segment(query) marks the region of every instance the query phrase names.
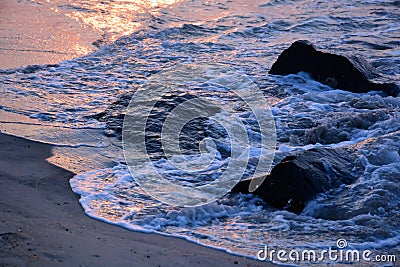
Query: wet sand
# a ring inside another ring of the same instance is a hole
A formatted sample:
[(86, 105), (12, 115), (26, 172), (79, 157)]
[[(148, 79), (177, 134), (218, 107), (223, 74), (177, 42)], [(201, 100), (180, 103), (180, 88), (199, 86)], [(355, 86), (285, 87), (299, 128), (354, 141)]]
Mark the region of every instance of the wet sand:
[(75, 174), (50, 164), (45, 160), (52, 155), (52, 146), (4, 134), (0, 134), (0, 266), (175, 266), (273, 266), (267, 263), (230, 255), (224, 252), (197, 245), (181, 239), (149, 234), (134, 232), (89, 218), (78, 203), (78, 196), (73, 193), (69, 185), (69, 179)]
[(63, 60), (70, 59), (86, 54), (97, 49), (91, 44), (95, 41), (100, 38), (100, 34), (88, 28), (84, 28), (77, 22), (63, 14), (61, 10), (54, 11), (44, 5), (38, 4), (28, 0), (0, 0), (0, 68), (4, 69), (36, 64), (50, 64), (57, 63)]

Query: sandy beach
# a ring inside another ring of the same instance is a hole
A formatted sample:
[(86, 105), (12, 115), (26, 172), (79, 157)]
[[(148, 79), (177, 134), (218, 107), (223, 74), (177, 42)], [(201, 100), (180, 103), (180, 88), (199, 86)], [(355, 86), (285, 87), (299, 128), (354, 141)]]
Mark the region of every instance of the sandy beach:
[[(0, 266), (116, 266), (216, 266), (276, 266), (281, 263), (299, 266), (398, 266), (400, 251), (400, 104), (398, 93), (400, 82), (399, 1), (268, 1), (134, 0), (130, 1), (76, 0), (0, 0)], [(234, 175), (238, 180), (265, 176), (264, 184), (250, 195), (246, 181), (237, 193), (220, 192)], [(195, 197), (214, 198), (204, 206), (178, 208), (182, 195), (193, 204)], [(286, 67), (279, 71), (272, 71), (277, 62), (287, 56)], [(257, 260), (257, 251), (268, 249), (266, 257), (270, 262)], [(158, 201), (156, 195), (167, 196), (172, 206)], [(327, 251), (336, 251), (345, 258), (327, 255)], [(185, 192), (187, 188), (198, 188), (203, 192)], [(366, 252), (372, 252), (371, 258), (360, 258)], [(294, 45), (302, 50), (286, 52)], [(171, 182), (185, 187), (170, 187)], [(281, 250), (289, 256), (283, 260)]]
[(30, 141), (20, 138), (4, 134), (0, 134), (0, 216), (0, 266), (181, 266), (272, 266), (263, 262), (230, 255), (226, 253), (191, 243), (182, 239), (166, 237), (157, 235), (133, 232), (92, 219), (85, 215), (83, 210), (78, 202), (78, 196), (72, 192), (68, 181), (74, 174), (50, 164), (45, 160), (52, 154), (50, 145)]

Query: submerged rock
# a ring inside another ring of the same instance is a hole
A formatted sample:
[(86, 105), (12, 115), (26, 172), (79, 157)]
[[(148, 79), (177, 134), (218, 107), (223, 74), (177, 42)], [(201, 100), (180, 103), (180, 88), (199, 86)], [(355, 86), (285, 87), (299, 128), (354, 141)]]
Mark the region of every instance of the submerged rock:
[(289, 48), (284, 50), (275, 63), (271, 66), (270, 74), (282, 75), (295, 74), (302, 71), (310, 74), (313, 79), (334, 88), (340, 89), (356, 93), (365, 93), (371, 91), (382, 91), (389, 96), (398, 96), (400, 89), (395, 83), (375, 83), (370, 80), (381, 76), (378, 71), (374, 67), (364, 60), (354, 56), (350, 57), (323, 52), (316, 50), (310, 42), (302, 40), (294, 42)]
[(120, 141), (122, 138), (122, 131), (123, 121), (125, 116), (125, 112), (133, 95), (133, 92), (127, 92), (129, 93), (122, 94), (117, 101), (114, 102), (104, 111), (94, 115), (92, 117), (101, 122), (103, 122), (106, 124), (105, 135), (111, 137), (117, 137)]
[(359, 131), (368, 129), (374, 126), (378, 121), (382, 121), (388, 118), (387, 112), (380, 110), (370, 110), (363, 112), (335, 112), (334, 116), (328, 116), (319, 124), (305, 131), (305, 139), (303, 145), (319, 143), (324, 145), (338, 143), (351, 140), (352, 136)]
[[(353, 184), (362, 173), (364, 168), (358, 156), (354, 154), (351, 149), (337, 148), (314, 148), (300, 153), (294, 156), (288, 156), (273, 168), (270, 175), (267, 176), (262, 184), (252, 193), (261, 197), (265, 201), (274, 207), (291, 211), (299, 214), (304, 208), (307, 202), (311, 200), (318, 194), (340, 186), (344, 184)], [(249, 194), (249, 188), (250, 180), (245, 180), (240, 182), (233, 188), (231, 192)]]

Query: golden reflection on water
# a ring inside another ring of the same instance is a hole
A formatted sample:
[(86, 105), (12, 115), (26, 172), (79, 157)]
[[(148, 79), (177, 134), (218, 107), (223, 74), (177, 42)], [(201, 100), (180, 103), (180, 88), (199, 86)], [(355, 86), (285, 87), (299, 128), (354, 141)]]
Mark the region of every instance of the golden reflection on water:
[[(161, 8), (166, 8), (179, 2), (182, 0), (119, 0), (111, 1), (89, 0), (85, 1), (73, 0), (30, 0), (39, 7), (50, 10), (58, 15), (72, 19), (80, 24), (82, 28), (89, 30), (93, 30), (99, 34), (100, 40), (100, 44), (113, 42), (121, 36), (129, 35), (138, 30), (143, 24), (149, 16), (154, 16), (158, 15)], [(68, 49), (76, 56), (81, 56), (94, 50), (88, 44), (82, 45), (77, 44), (75, 48), (72, 44)], [(67, 29), (71, 25), (66, 25)]]
[(67, 16), (77, 21), (85, 27), (88, 27), (102, 34), (103, 38), (108, 42), (114, 41), (121, 36), (131, 34), (141, 27), (140, 16), (144, 14), (154, 15), (158, 14), (158, 9), (170, 6), (179, 2), (181, 0), (143, 0), (107, 1), (107, 2), (95, 0), (89, 1), (80, 1), (70, 2), (68, 5), (69, 9), (66, 13)]
[[(282, 18), (287, 18), (297, 14), (305, 12), (302, 6), (294, 5), (288, 10), (287, 5), (279, 6), (266, 6), (266, 0), (238, 0), (222, 2), (213, 0), (201, 2), (190, 2), (179, 5), (182, 0), (126, 0), (104, 1), (96, 0), (80, 1), (58, 0), (46, 0), (54, 12), (58, 13), (62, 13), (66, 16), (76, 21), (85, 28), (89, 28), (97, 32), (101, 35), (101, 42), (113, 42), (121, 36), (130, 35), (142, 27), (149, 26), (142, 24), (151, 23), (151, 16), (163, 18), (162, 9), (171, 8), (170, 14), (175, 14), (176, 19), (164, 21), (168, 27), (178, 27), (185, 23), (189, 23), (195, 25), (201, 25), (205, 23), (228, 26), (227, 31), (216, 34), (209, 34), (190, 41), (207, 42), (217, 42), (222, 34), (228, 34), (237, 31), (242, 25), (232, 17), (254, 17), (257, 21), (257, 14), (262, 14), (264, 19), (255, 23), (263, 24), (270, 19), (276, 20)], [(81, 55), (88, 52), (81, 48), (77, 48)], [(38, 2), (41, 0), (34, 0), (33, 1)]]

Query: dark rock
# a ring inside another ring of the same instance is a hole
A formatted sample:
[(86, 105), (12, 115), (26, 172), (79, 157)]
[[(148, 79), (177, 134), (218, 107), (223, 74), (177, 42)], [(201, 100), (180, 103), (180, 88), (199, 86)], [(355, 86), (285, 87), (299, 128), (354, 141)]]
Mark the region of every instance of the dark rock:
[(21, 69), (21, 72), (25, 74), (29, 74), (34, 73), (37, 71), (42, 69), (44, 67), (40, 65), (29, 65), (25, 67), (26, 68)]
[(389, 96), (398, 96), (400, 89), (395, 83), (375, 83), (370, 80), (381, 76), (375, 68), (363, 59), (354, 56), (350, 57), (323, 52), (316, 50), (310, 42), (301, 40), (295, 42), (288, 48), (284, 50), (275, 63), (271, 66), (270, 74), (282, 75), (295, 74), (302, 71), (310, 74), (313, 79), (334, 88), (345, 90), (356, 93), (365, 93), (371, 91), (382, 91)]
[(122, 130), (123, 122), (125, 115), (125, 111), (128, 106), (134, 92), (130, 92), (121, 95), (118, 100), (112, 103), (105, 111), (92, 115), (91, 117), (101, 122), (105, 122), (106, 124), (105, 135), (111, 137), (117, 137), (120, 141), (122, 138)]
[[(299, 213), (303, 210), (307, 202), (311, 200), (318, 194), (338, 187), (343, 184), (353, 184), (362, 173), (363, 167), (359, 158), (351, 149), (337, 148), (314, 148), (300, 153), (294, 156), (288, 156), (273, 168), (270, 175), (267, 176), (262, 184), (252, 193), (259, 196), (272, 206), (277, 208)], [(249, 194), (249, 188), (250, 180), (245, 180), (240, 182), (233, 188), (231, 192)]]
[[(230, 145), (218, 140), (223, 139), (229, 135), (220, 124), (212, 124), (207, 117), (208, 115), (204, 113), (205, 117), (197, 117), (186, 123), (181, 130), (184, 135), (179, 140), (180, 149), (183, 154), (187, 154), (200, 153), (199, 146), (202, 140), (207, 137), (214, 138), (216, 146), (222, 158), (230, 157)], [(147, 151), (152, 159), (156, 159), (163, 153), (161, 139), (161, 133), (164, 121), (169, 113), (181, 103), (189, 99), (195, 98), (195, 95), (189, 94), (183, 94), (179, 96), (165, 96), (157, 102), (151, 114), (147, 117), (145, 138)], [(112, 103), (106, 110), (91, 116), (93, 118), (106, 124), (106, 128), (104, 134), (109, 137), (115, 137), (122, 141), (122, 128), (127, 108), (133, 95), (132, 91), (119, 96), (118, 100)]]

